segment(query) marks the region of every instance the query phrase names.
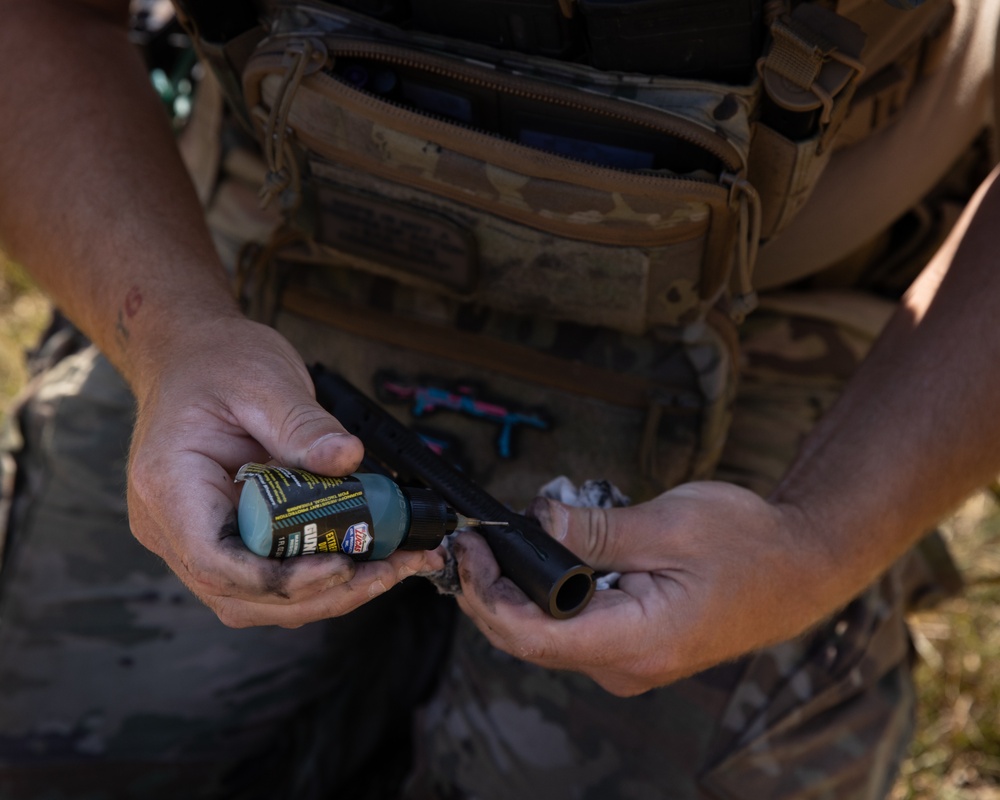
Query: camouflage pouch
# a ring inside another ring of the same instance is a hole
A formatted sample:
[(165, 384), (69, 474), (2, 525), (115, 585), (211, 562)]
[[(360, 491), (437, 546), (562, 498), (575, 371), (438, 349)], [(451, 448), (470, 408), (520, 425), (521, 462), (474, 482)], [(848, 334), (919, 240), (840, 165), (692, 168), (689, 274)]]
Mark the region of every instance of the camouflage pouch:
[[(244, 96), (270, 164), (270, 191), (290, 206), (306, 200), (299, 219), (313, 243), (307, 258), (343, 262), (470, 303), (641, 334), (658, 325), (686, 325), (726, 299), (734, 271), (743, 270), (741, 285), (747, 286), (755, 193), (742, 177), (745, 152), (735, 138), (704, 117), (707, 105), (729, 105), (745, 131), (749, 102), (740, 103), (722, 86), (711, 92), (691, 83), (687, 109), (673, 95), (670, 108), (653, 106), (653, 91), (636, 100), (590, 90), (600, 71), (521, 56), (394, 29), (326, 6), (297, 4), (278, 17), (276, 32), (259, 45), (243, 71)], [(636, 87), (606, 86), (615, 95)]]
[[(758, 244), (785, 226), (807, 199), (854, 115), (849, 112), (869, 53), (883, 53), (883, 39), (902, 40), (923, 65), (937, 14), (950, 0), (935, 0), (911, 15), (905, 33), (860, 13), (874, 2), (834, 11), (819, 3), (798, 4), (789, 16), (769, 8), (765, 21), (771, 40), (752, 83), (740, 85), (617, 72), (406, 30), (327, 2), (269, 3), (266, 28), (251, 26), (227, 41), (228, 27), (186, 23), (204, 58), (222, 78), (227, 94), (258, 138), (267, 165), (262, 197), (283, 212), (287, 225), (243, 270), (246, 284), (264, 288), (264, 320), (289, 297), (275, 288), (287, 279), (307, 285), (303, 299), (314, 302), (323, 290), (314, 273), (326, 269), (340, 299), (350, 293), (353, 311), (375, 306), (392, 321), (406, 317), (453, 330), (461, 317), (501, 316), (505, 339), (536, 349), (538, 328), (582, 326), (619, 353), (660, 347), (660, 364), (673, 360), (680, 368), (662, 370), (641, 392), (650, 407), (642, 427), (645, 454), (653, 452), (662, 410), (701, 415), (678, 451), (643, 460), (680, 463), (663, 482), (706, 475), (721, 441), (738, 355), (723, 342), (735, 342), (735, 327), (753, 306), (752, 271)], [(504, 360), (486, 368), (514, 370), (533, 382), (552, 386), (551, 375), (577, 370), (576, 355), (563, 353), (561, 367), (548, 361), (532, 375)], [(634, 372), (630, 358), (603, 358), (605, 384)], [(901, 59), (898, 47), (873, 60), (878, 78)], [(345, 274), (355, 275), (363, 289), (344, 293)], [(280, 276), (261, 265), (269, 259), (289, 272)], [(662, 380), (685, 371), (698, 379)], [(404, 348), (429, 337), (405, 336)], [(507, 335), (514, 329), (531, 328), (532, 335)]]
[[(242, 69), (243, 95), (270, 169), (264, 195), (279, 202), (291, 223), (263, 260), (280, 261), (291, 284), (309, 282), (304, 300), (323, 296), (317, 272), (327, 272), (339, 298), (366, 305), (446, 331), (470, 312), (504, 318), (494, 336), (522, 348), (485, 365), (549, 386), (581, 367), (579, 358), (539, 359), (537, 337), (523, 335), (524, 327), (578, 326), (626, 351), (654, 348), (658, 378), (629, 380), (632, 359), (601, 357), (596, 380), (576, 380), (572, 389), (592, 398), (613, 386), (640, 383), (642, 442), (636, 443), (660, 486), (707, 473), (722, 438), (736, 370), (735, 325), (752, 303), (750, 276), (757, 236), (757, 195), (744, 177), (755, 89), (612, 73), (404, 31), (326, 4), (298, 3), (280, 7), (271, 28)], [(651, 456), (664, 405), (701, 418), (674, 453)], [(370, 288), (345, 293), (338, 270)], [(434, 337), (434, 332), (392, 343), (406, 348)], [(668, 478), (652, 462), (675, 462)], [(491, 336), (490, 325), (480, 325), (476, 336)], [(465, 350), (479, 353), (496, 348), (486, 345)], [(541, 365), (528, 375), (527, 362)]]

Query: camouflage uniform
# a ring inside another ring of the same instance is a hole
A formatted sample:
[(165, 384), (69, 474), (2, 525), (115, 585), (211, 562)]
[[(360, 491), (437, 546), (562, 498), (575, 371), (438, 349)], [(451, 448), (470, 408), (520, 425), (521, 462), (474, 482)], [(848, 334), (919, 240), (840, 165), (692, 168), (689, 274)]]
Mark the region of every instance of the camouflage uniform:
[[(434, 653), (444, 648), (452, 610), (423, 583), (412, 583), (388, 601), (377, 600), (351, 616), (298, 629), (229, 630), (185, 588), (161, 560), (139, 545), (128, 530), (123, 479), (133, 403), (125, 384), (93, 347), (86, 347), (44, 372), (12, 416), (17, 426), (7, 431), (17, 464), (17, 494), (7, 538), (0, 587), (0, 678), (6, 688), (0, 699), (0, 798), (157, 798), (162, 797), (323, 798), (334, 784), (359, 797), (386, 798), (407, 768), (409, 727), (407, 709), (430, 690)], [(409, 663), (399, 652), (426, 652), (428, 659)], [(381, 633), (384, 627), (397, 630), (392, 640)]]
[[(884, 796), (908, 740), (914, 710), (902, 609), (906, 584), (901, 567), (807, 636), (633, 699), (618, 699), (596, 689), (587, 679), (528, 666), (495, 650), (463, 620), (446, 661), (439, 659), (450, 610), (413, 580), (355, 614), (296, 630), (227, 630), (128, 532), (122, 481), (132, 408), (126, 388), (104, 359), (88, 347), (45, 371), (16, 413), (19, 492), (5, 556), (0, 634), (0, 677), (3, 681), (0, 797), (167, 797), (180, 793), (209, 797), (320, 797), (352, 785), (359, 796), (386, 797), (406, 766), (408, 708), (428, 692), (436, 668), (444, 676), (439, 691), (421, 714), (416, 734), (421, 770), (408, 791), (415, 797), (468, 797), (873, 798)], [(853, 305), (862, 316), (837, 324), (789, 313), (787, 304), (753, 315), (746, 331), (747, 370), (720, 476), (763, 490), (777, 478), (798, 441), (827, 406), (868, 342), (864, 326), (885, 319), (887, 303), (842, 294), (828, 298), (827, 311)], [(40, 774), (55, 774), (58, 788), (38, 791)], [(407, 662), (398, 653), (421, 654)]]
[[(909, 675), (909, 647), (902, 609), (921, 578), (919, 564), (898, 565), (876, 585), (807, 635), (635, 698), (619, 699), (595, 689), (587, 679), (528, 666), (490, 647), (468, 622), (461, 620), (441, 689), (420, 717), (421, 767), (413, 787), (414, 797), (669, 798), (680, 800), (731, 800), (813, 798), (872, 800), (886, 796), (911, 734), (914, 697)], [(765, 492), (778, 480), (802, 437), (834, 399), (839, 387), (856, 364), (891, 305), (859, 293), (776, 297), (748, 320), (743, 343), (747, 361), (730, 435), (717, 476)], [(838, 319), (816, 319), (810, 312)]]
[[(583, 677), (532, 667), (492, 649), (464, 618), (453, 626), (453, 606), (415, 578), (348, 617), (291, 630), (228, 630), (153, 556), (131, 539), (125, 513), (123, 479), (133, 403), (119, 377), (92, 348), (84, 348), (44, 370), (14, 412), (8, 445), (16, 463), (16, 487), (0, 582), (0, 679), (8, 689), (0, 700), (0, 797), (323, 797), (346, 792), (358, 797), (469, 798), (672, 798), (676, 800), (879, 800), (892, 783), (914, 722), (904, 607), (932, 585), (923, 561), (909, 556), (849, 605), (806, 635), (636, 698), (615, 699)], [(698, 441), (715, 461), (727, 420), (683, 413), (654, 418), (652, 448), (637, 465), (635, 444), (650, 440), (649, 412), (546, 386), (438, 354), (415, 355), (393, 343), (317, 322), (315, 313), (277, 289), (274, 271), (251, 267), (241, 273), (254, 315), (275, 324), (310, 361), (326, 361), (367, 391), (381, 369), (483, 383), (499, 395), (551, 410), (557, 423), (552, 432), (522, 431), (516, 460), (497, 457), (493, 427), (443, 414), (433, 423), (465, 443), (475, 476), (500, 498), (519, 506), (554, 475), (611, 479), (637, 501), (702, 469), (682, 447), (679, 472), (670, 475), (673, 445)], [(894, 306), (866, 289), (768, 294), (741, 331), (741, 362), (711, 326), (688, 329), (680, 362), (711, 409), (733, 417), (715, 476), (766, 493), (782, 473), (805, 435), (850, 376)], [(580, 325), (533, 321), (512, 311), (474, 314), (417, 288), (295, 264), (294, 278), (307, 293), (320, 290), (403, 319), (432, 320), (549, 355), (577, 360), (603, 375), (615, 369), (653, 381), (663, 377), (662, 349), (631, 333), (593, 335)], [(235, 239), (265, 240), (273, 220), (259, 217), (248, 184), (232, 179), (211, 192), (210, 222), (229, 261), (236, 261)], [(681, 286), (659, 287), (675, 322), (679, 305), (698, 303)], [(732, 405), (724, 375), (739, 366), (741, 388)], [(15, 483), (9, 458), (3, 467), (8, 489)], [(493, 229), (508, 241), (517, 231)]]

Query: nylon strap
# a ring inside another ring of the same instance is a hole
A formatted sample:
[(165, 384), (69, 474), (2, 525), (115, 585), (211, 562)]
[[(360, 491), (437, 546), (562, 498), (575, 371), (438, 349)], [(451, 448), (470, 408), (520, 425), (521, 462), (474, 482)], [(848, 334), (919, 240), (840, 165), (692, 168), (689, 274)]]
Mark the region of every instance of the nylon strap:
[(548, 355), (527, 347), (496, 339), (399, 317), (371, 308), (360, 309), (327, 297), (318, 296), (315, 291), (291, 283), (282, 293), (281, 305), (283, 309), (334, 328), (385, 344), (468, 365), (559, 390), (596, 399), (617, 406), (648, 409), (656, 387), (653, 382), (634, 374), (617, 372)]
[(767, 67), (803, 89), (811, 89), (818, 78), (824, 64), (836, 47), (821, 34), (793, 19), (778, 19), (771, 28), (773, 40), (772, 48), (767, 57)]

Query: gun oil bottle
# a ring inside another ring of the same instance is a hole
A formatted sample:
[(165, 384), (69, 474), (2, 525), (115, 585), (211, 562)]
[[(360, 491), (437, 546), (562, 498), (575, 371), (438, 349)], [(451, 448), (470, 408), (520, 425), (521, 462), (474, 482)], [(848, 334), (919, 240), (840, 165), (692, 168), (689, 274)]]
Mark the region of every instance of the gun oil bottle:
[(389, 478), (376, 473), (355, 473), (345, 477), (324, 477), (299, 469), (249, 463), (240, 468), (235, 479), (244, 482), (238, 508), (238, 526), (241, 537), (251, 551), (264, 557), (285, 558), (316, 553), (343, 553), (357, 560), (383, 559), (397, 549), (411, 550), (434, 549), (446, 535), (457, 528), (485, 524), (506, 524), (481, 522), (460, 515), (431, 490), (401, 487)]

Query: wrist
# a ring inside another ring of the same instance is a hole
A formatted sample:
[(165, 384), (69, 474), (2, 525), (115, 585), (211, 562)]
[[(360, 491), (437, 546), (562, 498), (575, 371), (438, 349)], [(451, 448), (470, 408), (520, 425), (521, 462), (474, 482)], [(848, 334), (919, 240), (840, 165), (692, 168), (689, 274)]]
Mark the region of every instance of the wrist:
[(838, 494), (832, 487), (829, 491), (783, 483), (769, 498), (794, 532), (794, 545), (801, 577), (798, 583), (800, 594), (795, 600), (805, 608), (811, 608), (815, 620), (821, 619), (849, 602), (879, 578), (900, 553), (887, 547), (887, 543), (900, 539), (888, 533), (894, 522), (863, 499), (852, 503), (850, 494)]
[(247, 321), (233, 299), (227, 295), (213, 298), (179, 299), (174, 303), (152, 305), (139, 287), (133, 287), (128, 290), (115, 318), (112, 339), (112, 358), (129, 384), (136, 398), (141, 401), (158, 385), (164, 375), (203, 360), (211, 353), (222, 350), (237, 337), (246, 333), (239, 326)]

